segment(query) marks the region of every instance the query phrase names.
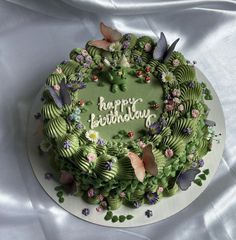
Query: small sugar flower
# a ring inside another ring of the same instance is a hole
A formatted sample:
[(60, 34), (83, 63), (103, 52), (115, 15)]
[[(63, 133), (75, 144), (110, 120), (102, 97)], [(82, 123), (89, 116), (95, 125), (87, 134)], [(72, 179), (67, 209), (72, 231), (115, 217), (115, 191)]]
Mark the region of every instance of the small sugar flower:
[(132, 34), (126, 34), (125, 39), (129, 41), (130, 41), (132, 36), (130, 35)]
[(53, 86), (53, 89), (58, 92), (60, 91), (60, 85), (57, 84)]
[(87, 139), (91, 141), (91, 142), (95, 142), (96, 143), (97, 142), (99, 137), (98, 132), (97, 132), (93, 130), (88, 130), (90, 131), (87, 131), (85, 135)]
[(85, 61), (89, 64), (93, 63), (92, 62), (92, 57), (89, 55), (85, 57)]
[(174, 59), (172, 62), (172, 64), (175, 68), (176, 67), (180, 65), (180, 61), (178, 59)]
[(203, 167), (204, 165), (204, 160), (202, 159), (201, 158), (198, 162), (199, 167)]
[(157, 192), (162, 193), (164, 191), (163, 187), (159, 187), (157, 191)]
[(184, 108), (183, 104), (181, 104), (178, 106), (178, 110), (181, 112), (185, 111), (184, 110)]
[(190, 88), (194, 88), (195, 87), (195, 83), (193, 81), (189, 83), (188, 86)]
[(90, 64), (86, 62), (86, 63), (83, 64), (84, 69), (85, 68), (89, 68)]
[(76, 57), (76, 61), (80, 63), (82, 63), (84, 60), (84, 56), (80, 54), (79, 53)]
[(80, 120), (80, 115), (81, 111), (80, 108), (77, 107), (73, 113), (69, 115), (69, 119), (72, 121), (79, 122)]
[(123, 42), (123, 48), (126, 49), (129, 47), (130, 43), (130, 42), (126, 40), (126, 41)]
[(112, 166), (113, 164), (111, 160), (110, 160), (106, 162), (104, 166), (104, 167), (106, 170), (111, 171), (112, 170)]
[(76, 128), (79, 129), (83, 129), (84, 127), (81, 123), (77, 123)]
[(70, 140), (66, 140), (65, 142), (64, 140), (63, 147), (65, 149), (69, 149), (71, 146), (72, 145)]
[(159, 197), (157, 193), (158, 192), (150, 192), (146, 194), (146, 197), (149, 203), (149, 204), (153, 205), (154, 204), (158, 201)]
[(61, 67), (57, 67), (55, 71), (56, 73), (61, 74), (62, 72), (62, 71)]
[(98, 212), (102, 212), (103, 210), (102, 206), (98, 206), (100, 207), (96, 207), (96, 211)]
[(173, 98), (173, 102), (179, 104), (181, 101), (179, 98), (175, 97)]
[(171, 84), (174, 83), (175, 79), (175, 77), (172, 72), (166, 72), (168, 73), (163, 72), (162, 75), (162, 82)]
[(139, 208), (141, 205), (141, 203), (137, 201), (135, 201), (134, 200), (133, 205), (135, 208)]
[(100, 138), (99, 138), (97, 142), (98, 145), (104, 146), (106, 143), (104, 139)]
[(189, 154), (187, 157), (187, 159), (191, 161), (192, 159), (193, 161), (194, 155), (195, 154)]
[(102, 194), (99, 194), (97, 197), (97, 198), (101, 203), (103, 201), (104, 197)]
[(124, 198), (126, 196), (125, 192), (122, 192), (119, 194), (121, 198)]
[(195, 118), (199, 117), (200, 113), (199, 110), (195, 109), (194, 108), (191, 112), (193, 118)]
[(87, 192), (88, 197), (91, 198), (95, 196), (95, 192), (93, 188), (90, 188)]
[(175, 89), (172, 91), (172, 95), (175, 97), (180, 97), (181, 93), (180, 89)]
[(110, 44), (109, 49), (110, 52), (115, 52), (120, 51), (122, 46), (120, 42), (116, 41), (118, 42), (114, 42)]
[(174, 104), (166, 104), (165, 107), (166, 111), (168, 111), (169, 112), (174, 110)]
[(140, 148), (144, 148), (146, 145), (144, 142), (140, 141), (139, 140), (139, 144)]
[(172, 158), (174, 154), (174, 151), (171, 149), (169, 148), (165, 150), (165, 156), (168, 158)]
[(105, 201), (101, 201), (100, 206), (104, 209), (108, 208), (107, 207), (107, 202)]
[(150, 52), (152, 49), (152, 47), (150, 43), (146, 43), (144, 47), (144, 49), (146, 52)]
[(135, 59), (135, 60), (137, 64), (141, 64), (142, 62), (143, 61), (141, 56), (137, 56)]
[(95, 161), (97, 157), (96, 154), (92, 153), (89, 153), (87, 156), (87, 161), (88, 159), (89, 163)]
[(185, 128), (182, 130), (183, 134), (184, 134), (188, 136), (189, 135), (191, 135), (192, 131), (192, 129), (190, 128)]
[(88, 55), (88, 54), (87, 50), (83, 49), (82, 49), (81, 53), (84, 57)]

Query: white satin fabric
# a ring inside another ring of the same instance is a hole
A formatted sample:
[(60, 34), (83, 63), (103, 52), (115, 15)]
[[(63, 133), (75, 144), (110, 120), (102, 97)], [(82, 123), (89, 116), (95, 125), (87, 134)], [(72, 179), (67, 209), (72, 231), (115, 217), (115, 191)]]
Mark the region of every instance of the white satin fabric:
[[(236, 240), (236, 235), (236, 124), (236, 28), (236, 1), (212, 1), (184, 0), (180, 1), (162, 0), (87, 0), (50, 0), (0, 0), (0, 7), (0, 164), (0, 239), (9, 240), (15, 239), (19, 240), (90, 239), (102, 240), (111, 239), (125, 239), (198, 240)], [(216, 175), (206, 191), (188, 207), (174, 216), (161, 222), (144, 227), (129, 229), (114, 229), (102, 227), (87, 223), (71, 215), (58, 206), (43, 190), (33, 175), (26, 153), (26, 141), (27, 120), (30, 107), (35, 96), (44, 82), (49, 72), (55, 68), (56, 64), (67, 58), (69, 51), (74, 48), (84, 46), (88, 39), (100, 39), (99, 26), (101, 20), (125, 33), (148, 34), (156, 38), (161, 31), (165, 32), (170, 42), (181, 37), (178, 47), (187, 57), (198, 62), (198, 66), (205, 74), (213, 85), (221, 100), (225, 116), (227, 129), (227, 137), (224, 155)]]

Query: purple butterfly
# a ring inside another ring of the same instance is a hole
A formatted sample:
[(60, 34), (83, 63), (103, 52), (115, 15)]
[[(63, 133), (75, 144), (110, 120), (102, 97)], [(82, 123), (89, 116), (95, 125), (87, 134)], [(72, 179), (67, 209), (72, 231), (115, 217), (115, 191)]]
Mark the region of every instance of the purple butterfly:
[(71, 103), (71, 99), (70, 94), (66, 86), (65, 82), (64, 78), (59, 85), (60, 85), (59, 95), (57, 92), (54, 88), (47, 86), (46, 87), (46, 88), (49, 92), (52, 98), (57, 106), (57, 107), (61, 108), (65, 105), (70, 105)]
[(156, 46), (154, 51), (153, 54), (154, 59), (156, 59), (162, 62), (164, 62), (168, 60), (168, 59), (171, 55), (174, 50), (176, 45), (179, 40), (179, 38), (174, 41), (170, 46), (169, 48), (167, 42), (165, 35), (162, 31), (161, 34), (160, 38), (157, 43), (157, 46)]
[(183, 191), (187, 190), (191, 185), (191, 184), (194, 180), (196, 176), (196, 175), (200, 173), (200, 170), (196, 168), (192, 168), (185, 171), (186, 172), (181, 172), (178, 177), (177, 176), (176, 182), (180, 189)]

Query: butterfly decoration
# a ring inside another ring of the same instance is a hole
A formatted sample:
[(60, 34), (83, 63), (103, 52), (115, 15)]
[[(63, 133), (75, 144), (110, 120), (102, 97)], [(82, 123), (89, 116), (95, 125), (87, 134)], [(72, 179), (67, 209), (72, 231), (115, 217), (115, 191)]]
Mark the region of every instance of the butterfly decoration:
[(206, 120), (208, 119), (204, 120), (206, 126), (211, 127), (217, 126), (216, 125), (216, 123), (214, 121), (210, 120)]
[(102, 22), (100, 24), (100, 31), (102, 34), (104, 38), (103, 40), (94, 40), (89, 42), (89, 45), (94, 46), (98, 48), (103, 49), (107, 51), (109, 50), (109, 47), (111, 44), (120, 40), (122, 36), (122, 34), (116, 30), (111, 28), (107, 26)]
[(184, 191), (188, 189), (191, 185), (192, 182), (194, 181), (196, 176), (200, 173), (200, 170), (197, 168), (192, 168), (190, 169), (189, 169), (185, 171), (180, 173), (177, 178), (176, 181), (177, 184), (182, 191)]
[(46, 86), (46, 89), (49, 91), (50, 95), (54, 101), (58, 108), (62, 108), (65, 105), (70, 105), (71, 103), (71, 97), (69, 92), (66, 86), (64, 78), (59, 85), (60, 87), (59, 91), (57, 91), (52, 87)]
[(157, 43), (157, 45), (154, 50), (153, 55), (154, 59), (156, 59), (162, 62), (164, 62), (168, 60), (168, 59), (171, 55), (174, 50), (176, 45), (180, 39), (179, 38), (174, 41), (170, 46), (168, 46), (166, 38), (163, 32), (161, 32), (161, 34), (160, 38)]
[(142, 158), (141, 158), (136, 154), (132, 152), (130, 152), (129, 151), (128, 156), (131, 162), (131, 164), (134, 170), (135, 174), (137, 178), (142, 183), (145, 177), (145, 171), (146, 171), (151, 174), (151, 175), (156, 176), (158, 171), (157, 169), (157, 165), (155, 161), (155, 158), (152, 152), (152, 146), (150, 143), (143, 148), (143, 151)]

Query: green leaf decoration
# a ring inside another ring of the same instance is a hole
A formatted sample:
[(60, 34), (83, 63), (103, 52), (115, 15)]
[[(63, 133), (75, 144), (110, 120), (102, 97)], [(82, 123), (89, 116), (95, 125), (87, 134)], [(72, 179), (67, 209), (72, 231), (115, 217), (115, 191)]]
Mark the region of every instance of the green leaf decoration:
[(119, 222), (124, 222), (126, 220), (126, 216), (122, 215), (120, 215), (119, 218)]
[(202, 182), (201, 179), (197, 178), (199, 179), (195, 179), (194, 182), (196, 184), (199, 186), (202, 186)]
[(126, 216), (127, 220), (131, 220), (134, 216), (132, 215), (128, 215)]
[(57, 195), (59, 198), (63, 196), (63, 192), (61, 191), (60, 190), (57, 194)]
[(209, 173), (209, 169), (206, 169), (202, 172), (206, 175), (210, 174)]
[(106, 221), (111, 220), (113, 216), (113, 213), (110, 211), (108, 211), (104, 218)]
[(63, 203), (64, 202), (64, 198), (62, 197), (59, 198), (59, 203)]
[(200, 174), (199, 177), (200, 179), (205, 180), (206, 180), (206, 178), (205, 174)]
[(118, 221), (119, 220), (118, 215), (117, 217), (116, 215), (112, 217), (112, 222), (114, 223)]

